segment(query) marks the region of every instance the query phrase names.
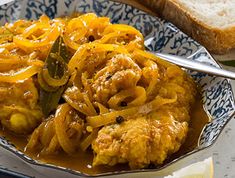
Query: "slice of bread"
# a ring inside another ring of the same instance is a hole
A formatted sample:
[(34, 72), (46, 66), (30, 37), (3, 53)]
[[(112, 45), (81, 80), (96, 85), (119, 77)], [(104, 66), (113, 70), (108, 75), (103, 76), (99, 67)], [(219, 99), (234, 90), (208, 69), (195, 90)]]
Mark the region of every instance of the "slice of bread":
[(146, 1), (140, 0), (139, 1), (145, 4), (149, 5), (149, 7), (155, 8), (160, 15), (165, 19), (173, 23), (177, 26), (183, 31), (203, 45), (210, 51), (217, 54), (222, 54), (226, 52), (235, 47), (235, 0), (144, 0)]

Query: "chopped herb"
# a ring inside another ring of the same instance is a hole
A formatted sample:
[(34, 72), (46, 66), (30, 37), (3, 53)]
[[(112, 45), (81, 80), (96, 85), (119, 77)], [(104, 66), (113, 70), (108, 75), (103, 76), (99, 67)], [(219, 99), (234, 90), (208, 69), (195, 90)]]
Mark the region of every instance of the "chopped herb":
[(116, 122), (119, 124), (123, 122), (124, 120), (125, 119), (121, 116), (117, 116), (116, 118)]

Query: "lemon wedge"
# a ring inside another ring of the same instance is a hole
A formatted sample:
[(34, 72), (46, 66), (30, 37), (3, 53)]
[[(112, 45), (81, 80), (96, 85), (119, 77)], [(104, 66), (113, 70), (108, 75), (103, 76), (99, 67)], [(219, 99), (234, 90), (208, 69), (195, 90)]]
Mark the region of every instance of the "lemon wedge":
[(192, 164), (179, 170), (175, 172), (172, 173), (174, 174), (164, 177), (165, 178), (213, 178), (214, 171), (213, 168), (213, 161), (211, 156), (210, 158), (208, 158), (203, 161)]

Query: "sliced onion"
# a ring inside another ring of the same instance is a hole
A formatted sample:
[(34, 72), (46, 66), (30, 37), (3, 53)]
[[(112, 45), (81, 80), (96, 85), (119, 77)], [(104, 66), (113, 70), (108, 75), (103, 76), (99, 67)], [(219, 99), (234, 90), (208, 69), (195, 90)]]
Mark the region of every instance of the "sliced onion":
[(14, 83), (20, 81), (22, 81), (26, 79), (31, 77), (39, 72), (41, 68), (39, 66), (31, 65), (33, 66), (29, 66), (22, 69), (18, 71), (14, 72), (11, 71), (7, 73), (0, 73), (0, 82)]

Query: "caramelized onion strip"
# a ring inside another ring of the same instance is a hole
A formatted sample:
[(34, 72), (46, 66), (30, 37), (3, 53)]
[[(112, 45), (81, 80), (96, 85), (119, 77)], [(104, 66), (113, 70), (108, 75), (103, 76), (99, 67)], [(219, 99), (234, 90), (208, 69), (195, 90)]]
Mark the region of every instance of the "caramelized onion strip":
[(153, 111), (158, 109), (164, 105), (176, 102), (177, 98), (177, 96), (176, 94), (171, 98), (163, 98), (159, 96), (158, 96), (152, 101), (141, 106), (132, 107), (127, 109), (120, 110), (114, 111), (96, 116), (87, 117), (87, 120), (86, 118), (88, 125), (89, 125), (95, 128), (98, 127), (100, 127), (111, 123), (115, 123), (117, 117), (120, 116), (125, 117), (123, 118), (128, 119), (128, 117), (131, 117), (141, 115), (145, 115)]

